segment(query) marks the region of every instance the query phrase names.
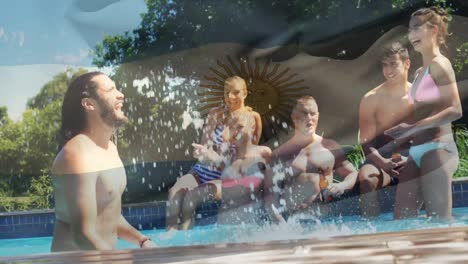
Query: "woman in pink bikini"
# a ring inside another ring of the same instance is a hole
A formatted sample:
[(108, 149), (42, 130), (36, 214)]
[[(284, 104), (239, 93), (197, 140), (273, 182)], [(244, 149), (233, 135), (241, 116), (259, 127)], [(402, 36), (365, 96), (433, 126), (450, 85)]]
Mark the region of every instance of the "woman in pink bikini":
[(409, 92), (409, 97), (414, 107), (413, 115), (415, 123), (411, 124), (401, 124), (385, 132), (399, 141), (412, 140), (409, 161), (400, 175), (400, 182), (397, 189), (394, 214), (396, 219), (416, 216), (423, 203), (428, 216), (434, 216), (446, 219), (451, 217), (452, 203), (451, 181), (459, 162), (457, 149), (452, 134), (451, 123), (462, 116), (462, 110), (455, 75), (451, 63), (440, 51), (440, 47), (445, 45), (450, 17), (446, 11), (439, 7), (421, 8), (412, 14), (409, 25), (409, 40), (417, 52), (421, 53), (424, 65), (416, 71), (416, 77)]
[(221, 163), (221, 159), (226, 166), (222, 172), (220, 179), (208, 182), (188, 191), (185, 196), (182, 206), (182, 221), (180, 229), (184, 230), (192, 227), (196, 208), (203, 202), (211, 200), (220, 200), (225, 209), (247, 204), (257, 199), (262, 191), (263, 181), (264, 175), (271, 157), (271, 151), (269, 147), (255, 145), (251, 142), (254, 136), (255, 126), (255, 112), (241, 112), (234, 114), (232, 118), (228, 123), (227, 138), (230, 145), (230, 150), (228, 156), (224, 157), (213, 151), (202, 147), (201, 145), (193, 145), (196, 148), (195, 155), (199, 160), (209, 160), (215, 163)]

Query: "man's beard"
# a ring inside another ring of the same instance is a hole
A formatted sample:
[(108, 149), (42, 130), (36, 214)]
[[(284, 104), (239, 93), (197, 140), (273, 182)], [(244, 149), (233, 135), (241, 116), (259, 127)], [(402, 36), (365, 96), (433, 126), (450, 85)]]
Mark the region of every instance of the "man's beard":
[(99, 103), (102, 110), (101, 114), (101, 118), (107, 125), (116, 129), (119, 128), (128, 123), (128, 118), (124, 115), (120, 116), (120, 117), (116, 115), (114, 110), (112, 106), (105, 102), (99, 99)]

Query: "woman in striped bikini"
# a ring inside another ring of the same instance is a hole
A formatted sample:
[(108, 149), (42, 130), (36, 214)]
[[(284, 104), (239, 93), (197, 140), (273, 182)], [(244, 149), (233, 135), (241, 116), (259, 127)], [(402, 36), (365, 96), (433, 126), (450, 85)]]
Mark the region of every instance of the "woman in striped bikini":
[(211, 109), (208, 114), (207, 119), (207, 123), (203, 129), (201, 144), (192, 144), (194, 148), (194, 156), (199, 160), (187, 174), (179, 178), (173, 187), (169, 190), (169, 194), (166, 212), (166, 224), (167, 230), (176, 230), (180, 229), (182, 208), (187, 193), (198, 186), (219, 180), (225, 163), (221, 157), (225, 156), (229, 149), (229, 145), (226, 141), (227, 137), (227, 133), (226, 128), (234, 115), (244, 112), (251, 112), (255, 120), (254, 133), (252, 139), (252, 144), (258, 144), (260, 138), (262, 127), (260, 115), (249, 107), (245, 106), (244, 102), (247, 95), (247, 85), (244, 79), (236, 75), (225, 80), (224, 89), (224, 98), (225, 105)]
[(412, 143), (409, 152), (409, 161), (400, 175), (400, 183), (397, 187), (395, 206), (395, 218), (412, 217), (417, 216), (423, 202), (427, 215), (447, 219), (451, 218), (452, 210), (452, 202), (451, 181), (459, 162), (457, 149), (453, 137), (451, 123), (462, 116), (462, 108), (454, 73), (451, 63), (440, 51), (440, 47), (445, 44), (446, 37), (449, 35), (447, 30), (449, 17), (446, 11), (438, 7), (420, 9), (413, 13), (410, 20), (408, 38), (415, 50), (422, 55), (423, 65), (416, 73), (416, 77), (409, 92), (409, 97), (413, 104), (414, 124), (401, 124), (386, 131), (386, 134), (403, 141), (410, 139)]
[(227, 140), (230, 146), (230, 151), (223, 156), (218, 155), (216, 152), (208, 150), (196, 151), (196, 156), (207, 160), (220, 160), (224, 158), (226, 165), (221, 174), (220, 179), (210, 181), (195, 188), (188, 191), (185, 196), (181, 209), (182, 221), (180, 228), (184, 230), (192, 227), (196, 210), (199, 205), (206, 201), (215, 200), (221, 201), (222, 209), (227, 210), (249, 204), (258, 202), (263, 190), (263, 182), (264, 176), (271, 158), (271, 151), (269, 147), (256, 145), (252, 143), (254, 136), (256, 113), (252, 111), (246, 111), (233, 114), (226, 127)]

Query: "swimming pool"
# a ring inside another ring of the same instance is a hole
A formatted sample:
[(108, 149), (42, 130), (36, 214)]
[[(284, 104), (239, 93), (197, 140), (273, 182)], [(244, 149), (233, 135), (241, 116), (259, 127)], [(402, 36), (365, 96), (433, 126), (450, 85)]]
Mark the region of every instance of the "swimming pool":
[[(161, 247), (214, 244), (219, 243), (236, 243), (294, 239), (312, 238), (325, 239), (330, 237), (400, 231), (449, 227), (468, 226), (468, 207), (453, 208), (454, 220), (450, 222), (442, 222), (429, 219), (423, 217), (396, 221), (392, 220), (393, 215), (389, 213), (382, 214), (379, 218), (369, 221), (356, 216), (346, 216), (321, 220), (315, 218), (308, 215), (299, 215), (289, 219), (287, 225), (271, 225), (260, 226), (254, 225), (218, 225), (196, 226), (193, 230), (168, 232), (164, 230), (150, 230), (142, 231), (145, 235), (149, 236)], [(39, 238), (0, 239), (0, 256), (9, 256), (35, 254), (41, 254), (50, 252), (51, 237), (37, 237)], [(117, 248), (136, 248), (135, 245), (119, 240)]]

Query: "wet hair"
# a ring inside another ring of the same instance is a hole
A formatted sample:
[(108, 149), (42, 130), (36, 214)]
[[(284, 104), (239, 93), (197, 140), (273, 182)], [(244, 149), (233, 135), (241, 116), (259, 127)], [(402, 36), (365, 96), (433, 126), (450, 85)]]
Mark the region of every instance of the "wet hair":
[(85, 111), (81, 104), (81, 100), (84, 98), (93, 98), (97, 99), (97, 91), (96, 93), (97, 83), (92, 79), (97, 76), (106, 75), (101, 72), (89, 72), (79, 76), (72, 80), (65, 94), (62, 106), (62, 124), (60, 133), (62, 146), (69, 140), (81, 132), (85, 127), (86, 116)]
[(398, 54), (401, 60), (404, 61), (408, 60), (410, 58), (409, 55), (407, 48), (400, 42), (394, 42), (389, 45), (384, 47), (382, 51), (382, 60), (384, 60), (396, 54)]
[(446, 46), (446, 40), (449, 35), (448, 28), (448, 24), (451, 20), (451, 17), (446, 10), (438, 6), (434, 6), (429, 8), (423, 8), (419, 9), (413, 13), (412, 13), (411, 17), (415, 17), (417, 16), (422, 18), (424, 23), (428, 23), (432, 27), (438, 26), (438, 30), (439, 28), (437, 41), (440, 46)]

